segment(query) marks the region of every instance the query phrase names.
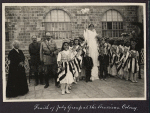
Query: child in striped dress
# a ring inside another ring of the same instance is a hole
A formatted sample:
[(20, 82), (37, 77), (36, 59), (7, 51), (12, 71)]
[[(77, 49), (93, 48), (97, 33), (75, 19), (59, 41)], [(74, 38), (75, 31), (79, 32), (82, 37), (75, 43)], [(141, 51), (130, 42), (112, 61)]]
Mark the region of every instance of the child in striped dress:
[(67, 93), (69, 94), (70, 93), (68, 89), (69, 85), (73, 83), (71, 82), (74, 82), (74, 74), (75, 72), (72, 64), (72, 60), (73, 56), (71, 52), (69, 50), (69, 44), (68, 42), (64, 42), (62, 45), (61, 53), (60, 51), (58, 54), (57, 60), (58, 66), (58, 77), (57, 81), (59, 81), (61, 85), (62, 93), (63, 96), (66, 92)]
[(81, 69), (82, 59), (80, 55), (80, 49), (81, 51), (79, 44), (79, 40), (80, 39), (76, 38), (74, 40), (74, 45), (72, 49), (72, 54), (73, 52), (74, 59), (73, 63), (75, 68), (76, 73), (75, 74), (75, 79), (74, 83), (76, 83), (76, 85), (79, 80), (79, 74), (81, 73)]
[(110, 43), (108, 43), (107, 47), (108, 45), (108, 49), (107, 52), (108, 50), (109, 60), (109, 64), (107, 70), (108, 70), (108, 74), (110, 77), (111, 73), (111, 70), (110, 65), (112, 57), (112, 49), (110, 48), (112, 48)]
[(138, 51), (134, 50), (131, 50), (130, 53), (131, 54), (128, 66), (129, 69), (130, 79), (133, 83), (136, 82), (137, 82), (137, 72), (139, 71), (139, 67), (138, 62), (139, 55)]
[(118, 64), (117, 62), (118, 66), (117, 64), (117, 70), (119, 78), (121, 78), (122, 80), (124, 72), (122, 67), (123, 63), (123, 59), (124, 57), (123, 53), (124, 49), (123, 46), (119, 45), (119, 51), (118, 55), (119, 59), (118, 57)]
[(117, 74), (117, 66), (116, 68), (117, 65), (116, 64), (118, 59), (117, 54), (117, 47), (118, 46), (114, 45), (112, 47), (112, 56), (110, 68), (111, 68), (111, 74), (112, 76), (116, 76)]
[(129, 57), (129, 51), (130, 47), (126, 46), (124, 48), (124, 54), (123, 52), (124, 55), (122, 67), (124, 72), (124, 77), (127, 81), (129, 78), (129, 73), (128, 69)]

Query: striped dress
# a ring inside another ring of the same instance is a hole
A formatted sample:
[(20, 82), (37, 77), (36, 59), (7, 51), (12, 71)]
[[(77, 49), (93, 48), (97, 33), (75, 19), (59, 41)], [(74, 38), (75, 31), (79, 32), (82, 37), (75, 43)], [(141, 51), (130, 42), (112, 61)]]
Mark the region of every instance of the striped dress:
[(138, 72), (139, 70), (139, 66), (137, 56), (138, 58), (139, 54), (138, 51), (132, 50), (130, 51), (133, 52), (135, 54), (133, 58), (132, 56), (129, 60), (128, 66), (129, 72), (133, 73), (134, 74)]
[(57, 81), (59, 81), (61, 83), (65, 83), (70, 84), (74, 82), (74, 77), (75, 73), (74, 66), (72, 61), (69, 60), (71, 60), (73, 55), (72, 55), (70, 51), (68, 50), (66, 51), (64, 50), (58, 53), (57, 62), (61, 62), (61, 66), (64, 67), (64, 70), (60, 70), (62, 69), (58, 68), (58, 77)]

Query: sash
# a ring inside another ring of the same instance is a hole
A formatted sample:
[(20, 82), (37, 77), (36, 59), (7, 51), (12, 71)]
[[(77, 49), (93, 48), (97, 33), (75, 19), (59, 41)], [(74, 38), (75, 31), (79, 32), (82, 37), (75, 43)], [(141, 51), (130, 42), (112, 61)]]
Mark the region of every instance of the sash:
[(129, 55), (129, 53), (127, 51), (126, 58), (125, 59), (123, 68), (125, 68), (125, 67), (129, 61), (128, 59)]
[[(67, 69), (67, 62), (63, 62), (62, 65), (62, 67), (65, 67), (65, 70), (60, 70), (60, 72), (58, 72), (58, 76), (58, 77), (57, 81), (61, 81), (62, 80), (66, 77)], [(61, 73), (63, 75), (59, 76)], [(63, 63), (64, 63), (64, 64), (63, 65)]]
[(75, 56), (74, 63), (76, 67), (78, 72), (80, 72), (80, 67), (76, 57)]
[[(71, 72), (74, 78), (75, 71), (74, 68), (73, 69), (72, 62), (71, 61), (70, 62), (63, 62), (61, 65), (62, 65), (62, 67), (65, 67), (65, 70), (59, 70), (57, 74), (58, 74), (58, 78), (57, 81), (60, 81), (63, 80), (66, 77), (66, 74), (67, 74), (67, 65), (69, 65), (69, 70), (70, 70), (70, 72)], [(67, 64), (68, 63), (68, 64)]]
[(115, 65), (117, 58), (116, 54), (113, 59), (113, 64), (110, 66), (111, 68)]
[(121, 68), (122, 68), (124, 55), (122, 54), (120, 54), (119, 62), (120, 62), (117, 67), (117, 72), (119, 72)]
[(129, 71), (133, 73), (137, 73), (138, 69), (138, 65), (137, 60), (136, 58), (131, 58), (129, 62), (128, 67)]

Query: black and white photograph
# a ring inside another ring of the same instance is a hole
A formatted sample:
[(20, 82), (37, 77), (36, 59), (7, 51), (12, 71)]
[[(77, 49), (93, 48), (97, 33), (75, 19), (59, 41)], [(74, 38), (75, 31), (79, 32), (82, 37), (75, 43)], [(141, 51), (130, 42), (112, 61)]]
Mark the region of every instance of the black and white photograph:
[(3, 102), (15, 102), (58, 101), (86, 101), (125, 100), (147, 100), (147, 88), (146, 63), (149, 60), (146, 60), (146, 3), (41, 3), (2, 3), (2, 42), (3, 48), (2, 52), (3, 54), (2, 59), (3, 67), (2, 72), (3, 98)]

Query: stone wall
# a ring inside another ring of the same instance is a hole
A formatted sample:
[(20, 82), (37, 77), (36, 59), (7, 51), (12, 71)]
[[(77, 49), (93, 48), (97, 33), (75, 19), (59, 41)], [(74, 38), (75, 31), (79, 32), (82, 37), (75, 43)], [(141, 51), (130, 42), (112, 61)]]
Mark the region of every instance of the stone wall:
[(61, 6), (56, 7), (52, 6), (6, 6), (5, 9), (5, 19), (9, 24), (8, 28), (10, 40), (8, 41), (6, 41), (6, 50), (8, 50), (12, 48), (12, 46), (11, 44), (14, 39), (18, 39), (21, 43), (21, 49), (25, 50), (27, 52), (29, 44), (31, 43), (31, 36), (34, 35), (38, 35), (38, 38), (42, 38), (45, 32), (45, 29), (43, 25), (42, 27), (42, 22), (44, 22), (44, 18), (45, 16), (50, 10), (55, 9), (61, 9), (67, 12), (70, 16), (71, 20), (72, 34), (72, 38), (76, 36), (81, 35), (83, 34), (83, 30), (84, 28), (86, 15), (81, 14), (80, 11), (81, 9), (85, 8), (89, 8), (90, 10), (89, 14), (87, 15), (89, 19), (88, 23), (93, 23), (98, 34), (101, 34), (102, 32), (102, 24), (101, 20), (103, 15), (107, 10), (112, 9), (116, 10), (117, 11), (122, 15), (124, 20), (124, 24), (123, 29), (124, 27), (124, 32), (126, 32), (128, 33), (137, 28), (130, 23), (132, 22), (137, 22), (138, 20), (138, 6), (65, 6), (61, 7)]

